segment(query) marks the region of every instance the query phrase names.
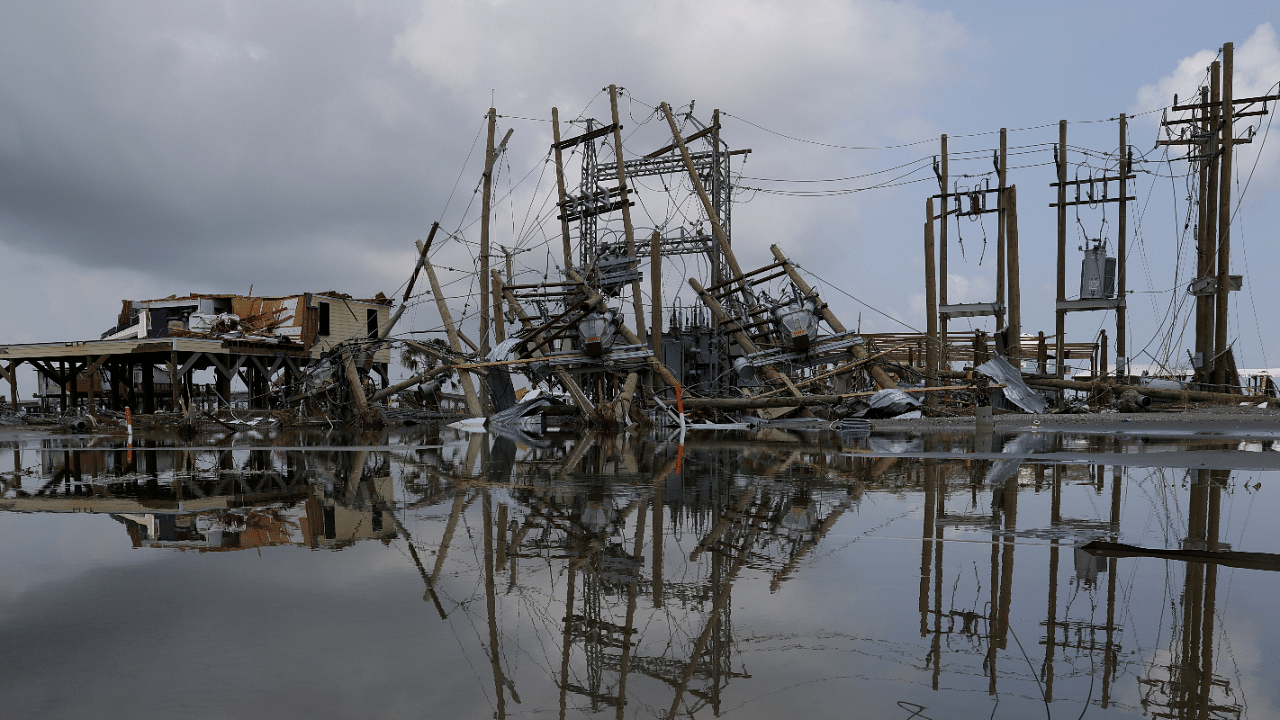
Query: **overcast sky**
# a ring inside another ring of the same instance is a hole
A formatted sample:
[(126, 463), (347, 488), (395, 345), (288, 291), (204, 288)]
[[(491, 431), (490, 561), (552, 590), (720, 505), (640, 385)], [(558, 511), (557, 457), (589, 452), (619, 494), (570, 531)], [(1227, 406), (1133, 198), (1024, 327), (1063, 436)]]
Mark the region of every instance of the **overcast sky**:
[[(524, 249), (521, 267), (547, 269), (543, 240), (559, 231), (544, 202), (555, 185), (547, 169), (550, 107), (559, 106), (562, 120), (609, 117), (605, 85), (622, 85), (630, 151), (644, 153), (666, 142), (651, 109), (664, 100), (709, 122), (712, 109), (724, 112), (722, 136), (734, 147), (750, 148), (739, 185), (783, 190), (854, 189), (893, 178), (894, 173), (823, 184), (771, 181), (846, 178), (906, 164), (913, 184), (826, 197), (795, 197), (743, 191), (734, 210), (733, 239), (744, 268), (763, 265), (774, 241), (821, 279), (827, 299), (846, 322), (871, 330), (904, 329), (837, 291), (835, 286), (913, 327), (923, 328), (922, 230), (924, 197), (938, 191), (929, 162), (941, 133), (952, 135), (952, 174), (988, 172), (999, 128), (1034, 128), (1009, 133), (1021, 210), (1024, 330), (1052, 332), (1054, 234), (1052, 150), (1059, 119), (1069, 119), (1069, 144), (1097, 151), (1088, 161), (1100, 172), (1119, 138), (1115, 116), (1131, 113), (1131, 143), (1145, 162), (1136, 185), (1130, 270), (1132, 348), (1154, 351), (1192, 259), (1182, 238), (1187, 199), (1184, 162), (1167, 163), (1155, 145), (1160, 107), (1192, 94), (1224, 41), (1236, 43), (1236, 95), (1266, 93), (1280, 78), (1280, 50), (1270, 2), (968, 3), (851, 1), (565, 2), (170, 2), (6, 3), (0, 11), (0, 303), (0, 343), (92, 338), (113, 324), (121, 300), (200, 292), (287, 293), (333, 289), (364, 296), (397, 290), (412, 267), (413, 244), (437, 220), (455, 234), (434, 255), (440, 266), (469, 272), (474, 254), (484, 114), (492, 103), (514, 134), (499, 170), (494, 242)], [(1236, 156), (1240, 187), (1248, 186), (1233, 227), (1233, 272), (1246, 274), (1231, 332), (1244, 367), (1280, 363), (1280, 336), (1271, 317), (1280, 295), (1271, 279), (1280, 256), (1272, 237), (1280, 215), (1280, 149), (1264, 147), (1265, 117), (1255, 141)], [(952, 248), (951, 301), (993, 300), (995, 227), (989, 220), (960, 227), (965, 249)], [(1067, 286), (1074, 295), (1082, 235), (1115, 237), (1114, 206), (1072, 214)], [(642, 186), (636, 225), (676, 227), (697, 217), (692, 204), (668, 205), (656, 180)], [(1087, 341), (1115, 318), (1091, 312), (1069, 319), (1069, 339)], [(474, 312), (463, 275), (445, 270), (456, 311)], [(403, 329), (428, 330), (440, 323), (432, 305), (418, 305)]]

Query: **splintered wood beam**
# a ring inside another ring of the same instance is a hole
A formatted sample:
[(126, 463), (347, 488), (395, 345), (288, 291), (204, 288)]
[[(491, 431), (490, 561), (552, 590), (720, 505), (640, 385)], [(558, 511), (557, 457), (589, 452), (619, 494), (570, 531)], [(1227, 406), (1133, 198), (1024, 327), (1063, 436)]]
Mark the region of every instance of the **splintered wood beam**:
[[(554, 146), (556, 150), (561, 151), (567, 149), (584, 142), (602, 137), (622, 128), (622, 125), (609, 125), (562, 141), (557, 140)], [(553, 115), (557, 111), (553, 108)]]
[(431, 245), (439, 226), (439, 222), (434, 222), (432, 226), (425, 244), (421, 241), (416, 241), (418, 256), (415, 266), (405, 290), (401, 303), (389, 320), (378, 330), (378, 339), (384, 339), (388, 337), (392, 329), (399, 321), (407, 307), (407, 303), (411, 296), (416, 280), (422, 269)]

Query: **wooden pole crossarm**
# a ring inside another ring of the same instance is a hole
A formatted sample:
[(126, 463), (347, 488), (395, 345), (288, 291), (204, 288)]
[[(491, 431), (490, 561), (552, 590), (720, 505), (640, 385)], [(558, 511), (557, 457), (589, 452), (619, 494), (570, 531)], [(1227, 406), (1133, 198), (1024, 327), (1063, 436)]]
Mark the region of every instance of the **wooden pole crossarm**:
[[(1262, 102), (1267, 102), (1276, 100), (1280, 100), (1280, 94), (1275, 94), (1271, 95), (1261, 96), (1239, 99), (1235, 99), (1231, 104), (1243, 104), (1247, 105)], [(1219, 103), (1213, 102), (1205, 102), (1188, 105), (1174, 105), (1171, 109), (1174, 111), (1185, 111), (1201, 109), (1215, 109), (1219, 107)]]
[[(683, 140), (686, 144), (702, 138), (720, 129), (720, 124), (713, 124), (688, 136)], [(645, 159), (650, 159), (659, 157), (679, 147), (675, 142), (660, 149), (645, 155)]]
[[(1120, 176), (1108, 176), (1106, 177), (1100, 177), (1071, 180), (1066, 181), (1062, 184), (1068, 186), (1118, 181), (1122, 179)], [(1129, 173), (1123, 176), (1123, 180), (1130, 180), (1136, 178), (1136, 174)], [(1058, 187), (1060, 183), (1051, 183), (1049, 187)]]
[[(1128, 202), (1137, 200), (1137, 196), (1128, 196), (1124, 197), (1101, 198), (1090, 200), (1084, 199), (1073, 201), (1068, 201), (1062, 204), (1065, 207), (1087, 205), (1093, 205), (1107, 203)], [(1058, 207), (1059, 203), (1050, 203), (1048, 207)]]
[(556, 150), (563, 151), (583, 142), (599, 138), (614, 132), (615, 129), (622, 130), (622, 125), (611, 125), (613, 124), (564, 140), (555, 142), (553, 146)]
[[(802, 387), (830, 377), (856, 369), (870, 362), (909, 346), (905, 343), (861, 359), (852, 361), (825, 373), (794, 384), (798, 387)], [(780, 390), (772, 390), (752, 397), (763, 397), (776, 395)]]
[(706, 288), (706, 292), (717, 294), (716, 291), (738, 282), (770, 270), (774, 270), (783, 267), (786, 263), (779, 261), (742, 274), (737, 278), (719, 283)]

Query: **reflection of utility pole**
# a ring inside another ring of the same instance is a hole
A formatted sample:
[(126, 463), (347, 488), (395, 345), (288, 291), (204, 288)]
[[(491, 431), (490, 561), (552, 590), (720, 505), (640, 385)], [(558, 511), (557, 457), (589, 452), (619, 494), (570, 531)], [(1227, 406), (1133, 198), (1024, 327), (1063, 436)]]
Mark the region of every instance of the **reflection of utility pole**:
[[(1185, 586), (1182, 605), (1183, 614), (1180, 648), (1173, 653), (1169, 666), (1162, 668), (1164, 677), (1147, 676), (1138, 680), (1145, 687), (1141, 701), (1143, 708), (1156, 716), (1208, 718), (1240, 718), (1243, 707), (1235, 701), (1229, 679), (1213, 673), (1214, 625), (1216, 610), (1217, 563), (1188, 562), (1185, 566)], [(1188, 534), (1183, 546), (1187, 549), (1219, 550), (1221, 488), (1229, 480), (1230, 470), (1198, 470), (1191, 486), (1188, 517)]]
[[(991, 613), (989, 624), (991, 629), (988, 645), (989, 694), (996, 695), (997, 663), (997, 650), (1006, 648), (1012, 590), (1013, 568), (1013, 556), (1017, 515), (1018, 474), (1016, 469), (1005, 482), (1004, 486), (993, 491), (993, 525), (991, 558), (992, 568)], [(996, 520), (1003, 518), (1004, 536), (998, 534)]]
[[(1112, 556), (1108, 561), (1108, 581), (1106, 635), (1104, 650), (1104, 672), (1102, 690), (1101, 708), (1106, 710), (1110, 701), (1111, 682), (1117, 670), (1119, 648), (1115, 644), (1115, 604), (1118, 564), (1118, 558)], [(1112, 532), (1110, 538), (1111, 542), (1116, 542), (1119, 536), (1122, 466), (1113, 466), (1110, 524)]]
[[(754, 540), (760, 529), (753, 513), (752, 519), (740, 541), (734, 549), (736, 553), (729, 571), (722, 580), (716, 576), (720, 573), (713, 572), (713, 603), (706, 623), (693, 648), (669, 710), (666, 717), (674, 718), (679, 708), (680, 702), (697, 668), (698, 663), (714, 633), (722, 624), (721, 614), (725, 611), (731, 597), (733, 585), (750, 552)], [(718, 652), (713, 662), (713, 677), (721, 663)], [(717, 552), (713, 554), (713, 564), (721, 558), (721, 553)], [(715, 688), (718, 699), (718, 683)]]
[[(1048, 603), (1048, 613), (1046, 621), (1046, 651), (1042, 674), (1044, 679), (1045, 702), (1051, 702), (1053, 698), (1053, 663), (1056, 645), (1057, 609), (1057, 589), (1060, 547), (1058, 539), (1051, 539), (1050, 549)], [(1061, 508), (1061, 494), (1062, 466), (1054, 465), (1052, 471), (1051, 525), (1055, 526), (1060, 522)]]
[[(941, 603), (942, 588), (944, 523), (939, 521), (945, 512), (945, 501), (946, 483), (944, 475), (936, 460), (926, 459), (923, 467), (925, 500), (921, 566), (921, 577), (919, 607), (921, 615), (921, 636), (925, 637), (929, 633), (928, 616), (932, 613), (934, 617), (933, 638), (927, 658), (927, 664), (933, 664), (932, 688), (938, 690), (941, 671), (941, 638), (942, 634), (941, 619), (942, 614)], [(931, 576), (933, 581), (933, 608), (929, 608), (930, 592), (929, 583)], [(932, 568), (929, 560), (932, 552)]]
[(665, 488), (666, 481), (675, 470), (679, 460), (679, 456), (669, 461), (654, 479), (653, 488), (653, 496), (651, 502), (653, 518), (652, 583), (653, 604), (656, 609), (662, 607), (663, 579), (663, 519)]
[(505, 718), (505, 695), (504, 686), (510, 688), (513, 699), (518, 703), (519, 699), (512, 682), (505, 677), (500, 664), (496, 614), (496, 600), (494, 575), (495, 567), (495, 533), (505, 531), (494, 527), (492, 503), (488, 489), (483, 489), (482, 496), (486, 604), (488, 619), (490, 661), (494, 679), (497, 702), (497, 719)]
[(623, 646), (620, 661), (620, 673), (616, 711), (617, 720), (622, 720), (626, 701), (626, 683), (633, 644), (632, 637), (635, 631), (634, 620), (639, 587), (641, 556), (645, 530), (646, 514), (638, 511), (636, 519), (637, 526), (632, 557), (636, 563), (636, 571), (631, 575), (628, 587), (628, 602), (624, 627)]

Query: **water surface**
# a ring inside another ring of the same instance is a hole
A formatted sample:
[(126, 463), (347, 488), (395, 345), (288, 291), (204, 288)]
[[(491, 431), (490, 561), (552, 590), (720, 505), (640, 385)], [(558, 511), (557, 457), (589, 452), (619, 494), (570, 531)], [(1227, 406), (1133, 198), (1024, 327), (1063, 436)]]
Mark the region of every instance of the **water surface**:
[(1147, 547), (1280, 553), (1273, 439), (1011, 432), (975, 442), (973, 432), (877, 433), (868, 438), (780, 429), (670, 439), (585, 436), (503, 438), (418, 428), (393, 434), (293, 433), (200, 437), (190, 446), (166, 436), (119, 438), (14, 434), (0, 452), (0, 699), (7, 717), (593, 717), (886, 718), (1165, 717), (1266, 718), (1280, 716), (1280, 635), (1274, 620), (1280, 573), (1145, 557), (1096, 558), (1078, 548), (1093, 539)]

